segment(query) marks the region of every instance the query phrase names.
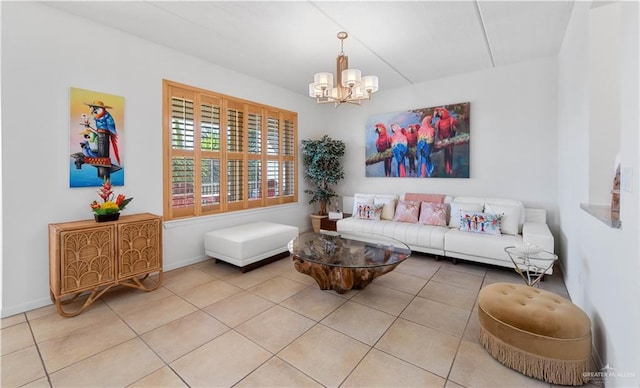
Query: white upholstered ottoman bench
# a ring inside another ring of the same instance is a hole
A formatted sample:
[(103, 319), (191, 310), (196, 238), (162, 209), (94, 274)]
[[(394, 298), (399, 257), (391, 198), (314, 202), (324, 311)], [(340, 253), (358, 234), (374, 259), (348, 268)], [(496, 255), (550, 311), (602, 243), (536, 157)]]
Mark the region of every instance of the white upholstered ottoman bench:
[(221, 260), (239, 267), (243, 273), (281, 258), (289, 254), (287, 246), (288, 242), (298, 236), (298, 227), (268, 222), (256, 222), (239, 226), (216, 230), (204, 234), (205, 254), (217, 260)]

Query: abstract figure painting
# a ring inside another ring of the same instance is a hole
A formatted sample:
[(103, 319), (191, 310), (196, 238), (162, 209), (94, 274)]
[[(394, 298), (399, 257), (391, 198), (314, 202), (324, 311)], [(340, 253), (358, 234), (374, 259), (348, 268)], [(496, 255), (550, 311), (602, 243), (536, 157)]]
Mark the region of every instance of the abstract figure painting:
[(124, 186), (124, 173), (122, 137), (124, 130), (124, 98), (118, 96), (76, 88), (71, 87), (70, 92), (70, 170), (69, 178), (70, 187), (101, 187), (105, 181), (110, 181), (113, 186)]
[(366, 123), (365, 159), (367, 177), (410, 177), (425, 178), (434, 177), (457, 178), (469, 178), (470, 102), (382, 114), (369, 117)]

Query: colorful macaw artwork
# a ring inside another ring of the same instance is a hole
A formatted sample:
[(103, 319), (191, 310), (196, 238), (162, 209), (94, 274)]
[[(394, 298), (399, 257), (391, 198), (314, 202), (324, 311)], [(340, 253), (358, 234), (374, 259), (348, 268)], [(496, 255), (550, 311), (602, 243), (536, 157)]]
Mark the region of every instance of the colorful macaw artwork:
[(119, 141), (124, 130), (124, 97), (71, 87), (70, 92), (70, 180), (70, 187), (100, 187), (106, 179), (114, 186), (124, 186), (124, 166), (122, 160), (122, 146)]
[(470, 102), (439, 106), (375, 115), (368, 118), (366, 124), (365, 158), (366, 176), (371, 177), (429, 178), (433, 177), (454, 178), (470, 178), (469, 144), (470, 140)]

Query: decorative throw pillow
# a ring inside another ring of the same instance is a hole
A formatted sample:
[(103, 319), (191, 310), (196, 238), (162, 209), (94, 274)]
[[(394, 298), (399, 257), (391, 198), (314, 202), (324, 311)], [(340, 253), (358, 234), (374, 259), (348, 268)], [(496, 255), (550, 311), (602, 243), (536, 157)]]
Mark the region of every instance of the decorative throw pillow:
[(356, 193), (355, 195), (354, 193), (354, 198), (352, 214), (353, 217), (357, 217), (358, 207), (358, 203), (366, 203), (372, 205), (374, 202), (375, 194), (364, 194)]
[(354, 215), (354, 217), (362, 219), (376, 220), (380, 220), (381, 215), (383, 207), (382, 203), (378, 205), (365, 203), (359, 202), (361, 203), (357, 203), (357, 211)]
[(459, 230), (480, 233), (495, 235), (500, 235), (500, 224), (501, 216), (500, 214), (460, 211), (459, 224), (460, 222)]
[(484, 208), (484, 203), (458, 202), (454, 201), (451, 205), (451, 215), (449, 223), (449, 227), (455, 228), (459, 228), (460, 224), (459, 223), (460, 220), (459, 215), (461, 210), (468, 212), (482, 212)]
[(373, 200), (375, 205), (383, 205), (383, 207), (381, 215), (381, 219), (386, 220), (393, 220), (395, 214), (396, 200), (395, 198), (381, 198), (377, 197)]
[(521, 212), (522, 211), (521, 206), (514, 204), (502, 204), (486, 203), (484, 211), (491, 213), (502, 214), (501, 223), (501, 232), (505, 234), (515, 235), (519, 234), (520, 225), (519, 224)]
[(414, 223), (418, 222), (418, 218), (420, 209), (420, 201), (400, 201), (397, 206), (393, 221)]
[(420, 212), (419, 223), (423, 224), (439, 226), (447, 226), (447, 215), (448, 205), (443, 203), (439, 203), (421, 202), (421, 207)]

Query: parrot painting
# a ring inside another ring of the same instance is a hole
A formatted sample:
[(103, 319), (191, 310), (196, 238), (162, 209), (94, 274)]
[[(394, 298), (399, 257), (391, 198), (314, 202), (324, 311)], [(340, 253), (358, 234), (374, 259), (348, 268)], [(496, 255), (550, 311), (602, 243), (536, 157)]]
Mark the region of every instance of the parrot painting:
[(91, 108), (91, 113), (94, 119), (97, 133), (98, 133), (98, 152), (101, 157), (109, 157), (109, 143), (113, 149), (114, 156), (119, 166), (121, 162), (120, 161), (117, 139), (118, 139), (115, 122), (111, 114), (106, 110), (111, 108), (110, 106), (106, 106), (102, 101), (94, 101), (91, 103), (84, 103)]
[[(439, 140), (454, 137), (456, 133), (456, 126), (457, 120), (450, 115), (449, 111), (445, 107), (435, 108), (435, 115), (439, 120), (435, 123), (436, 136)], [(450, 176), (453, 175), (453, 145), (444, 146), (444, 155), (445, 173)]]
[(404, 161), (408, 150), (407, 145), (408, 143), (407, 138), (403, 132), (403, 129), (397, 124), (393, 123), (391, 126), (392, 133), (391, 142), (391, 146), (394, 157), (397, 163), (397, 177), (406, 177), (406, 170)]
[(411, 124), (407, 126), (409, 128), (405, 135), (406, 135), (408, 144), (408, 151), (407, 155), (408, 159), (409, 175), (412, 176), (417, 176), (416, 169), (416, 160), (417, 154), (413, 151), (417, 145), (417, 133), (420, 125), (416, 124)]
[[(391, 147), (391, 139), (387, 133), (386, 126), (382, 123), (376, 123), (375, 127), (375, 131), (378, 135), (378, 138), (376, 140), (376, 147), (377, 151), (381, 153), (384, 152)], [(391, 177), (391, 171), (392, 159), (393, 158), (389, 157), (384, 159), (384, 167), (385, 177)]]
[(433, 162), (431, 160), (431, 154), (433, 151), (433, 145), (435, 138), (435, 129), (431, 126), (432, 116), (430, 115), (424, 118), (418, 130), (417, 137), (417, 152), (419, 172), (419, 177), (430, 177), (433, 172), (434, 168)]

